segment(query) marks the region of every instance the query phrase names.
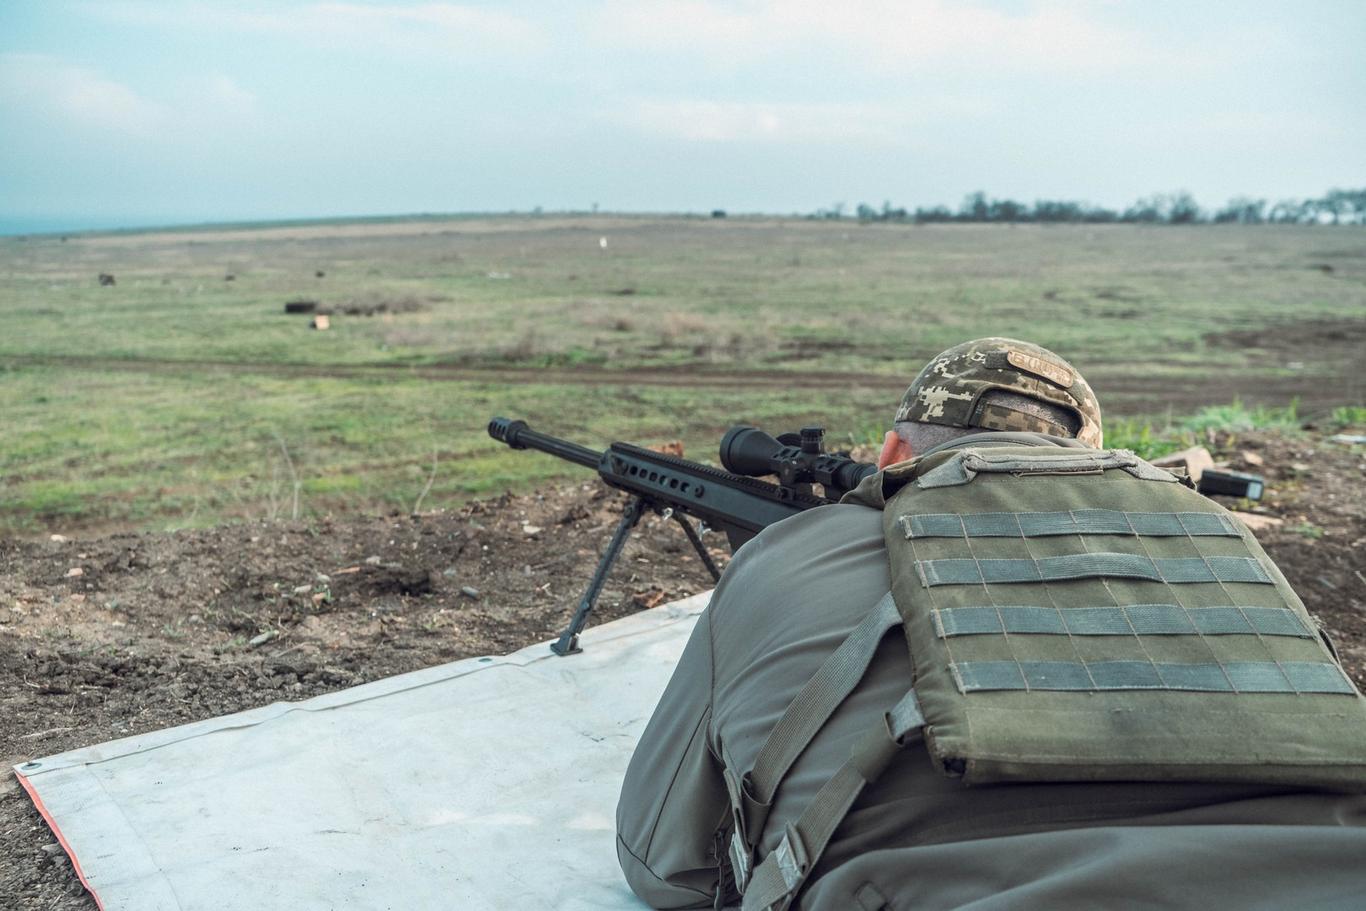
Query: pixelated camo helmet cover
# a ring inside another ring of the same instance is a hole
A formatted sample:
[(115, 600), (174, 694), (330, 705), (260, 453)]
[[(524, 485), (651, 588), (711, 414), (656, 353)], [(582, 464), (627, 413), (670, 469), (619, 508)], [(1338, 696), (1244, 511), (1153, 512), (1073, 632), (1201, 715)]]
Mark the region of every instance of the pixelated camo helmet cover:
[(1069, 363), (1047, 349), (1019, 340), (993, 337), (974, 340), (950, 348), (935, 357), (914, 380), (903, 397), (894, 421), (912, 421), (991, 430), (1036, 432), (1059, 436), (1071, 436), (1069, 429), (1036, 415), (981, 401), (985, 392), (997, 389), (1043, 401), (1073, 412), (1081, 422), (1076, 438), (1085, 445), (1100, 449), (1103, 443), (1100, 408), (1089, 385)]

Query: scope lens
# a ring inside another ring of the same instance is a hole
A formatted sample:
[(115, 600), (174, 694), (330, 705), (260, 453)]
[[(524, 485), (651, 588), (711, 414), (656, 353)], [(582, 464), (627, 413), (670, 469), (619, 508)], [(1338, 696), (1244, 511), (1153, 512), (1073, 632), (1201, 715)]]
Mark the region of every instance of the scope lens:
[(740, 425), (731, 428), (722, 438), (720, 449), (720, 460), (724, 468), (736, 474), (755, 477), (773, 473), (772, 459), (783, 445), (770, 435), (757, 428)]

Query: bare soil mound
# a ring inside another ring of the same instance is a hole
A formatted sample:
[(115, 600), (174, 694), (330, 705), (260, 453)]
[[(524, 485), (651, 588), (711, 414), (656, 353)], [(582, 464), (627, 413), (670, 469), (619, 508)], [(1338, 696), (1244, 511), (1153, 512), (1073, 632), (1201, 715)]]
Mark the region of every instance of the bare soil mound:
[[(594, 481), (526, 497), (505, 496), (446, 513), (300, 523), (255, 523), (160, 535), (116, 535), (84, 540), (30, 542), (0, 539), (0, 825), (0, 908), (94, 909), (52, 835), (8, 771), (9, 765), (37, 756), (286, 699), (297, 699), (458, 658), (506, 651), (552, 636), (565, 624), (625, 503)], [(1366, 453), (1322, 440), (1252, 434), (1220, 441), (1234, 467), (1265, 473), (1270, 490), (1260, 511), (1282, 522), (1257, 534), (1306, 603), (1330, 632), (1357, 683), (1366, 683)], [(596, 623), (711, 587), (710, 578), (674, 523), (651, 515), (635, 532), (605, 589)], [(723, 539), (709, 535), (715, 557), (724, 563)]]

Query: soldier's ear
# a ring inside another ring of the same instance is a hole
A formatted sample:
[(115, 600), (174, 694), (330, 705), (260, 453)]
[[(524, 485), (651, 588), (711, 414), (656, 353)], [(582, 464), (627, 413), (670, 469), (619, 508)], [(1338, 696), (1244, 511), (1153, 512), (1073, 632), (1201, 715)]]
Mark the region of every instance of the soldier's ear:
[(884, 469), (889, 465), (908, 460), (914, 457), (913, 448), (894, 431), (888, 431), (884, 438), (884, 443), (877, 462), (879, 470)]

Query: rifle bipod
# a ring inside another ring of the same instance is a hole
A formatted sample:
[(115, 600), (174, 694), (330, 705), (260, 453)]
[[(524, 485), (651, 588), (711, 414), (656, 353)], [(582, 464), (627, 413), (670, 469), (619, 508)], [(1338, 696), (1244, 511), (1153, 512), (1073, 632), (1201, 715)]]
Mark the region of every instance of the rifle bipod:
[(558, 655), (564, 656), (580, 652), (579, 637), (596, 602), (609, 573), (627, 539), (642, 517), (647, 507), (653, 509), (660, 515), (677, 520), (714, 580), (719, 581), (720, 572), (706, 550), (697, 531), (682, 515), (667, 507), (661, 508), (640, 495), (630, 500), (618, 525), (570, 622), (557, 641), (551, 644), (551, 650)]

